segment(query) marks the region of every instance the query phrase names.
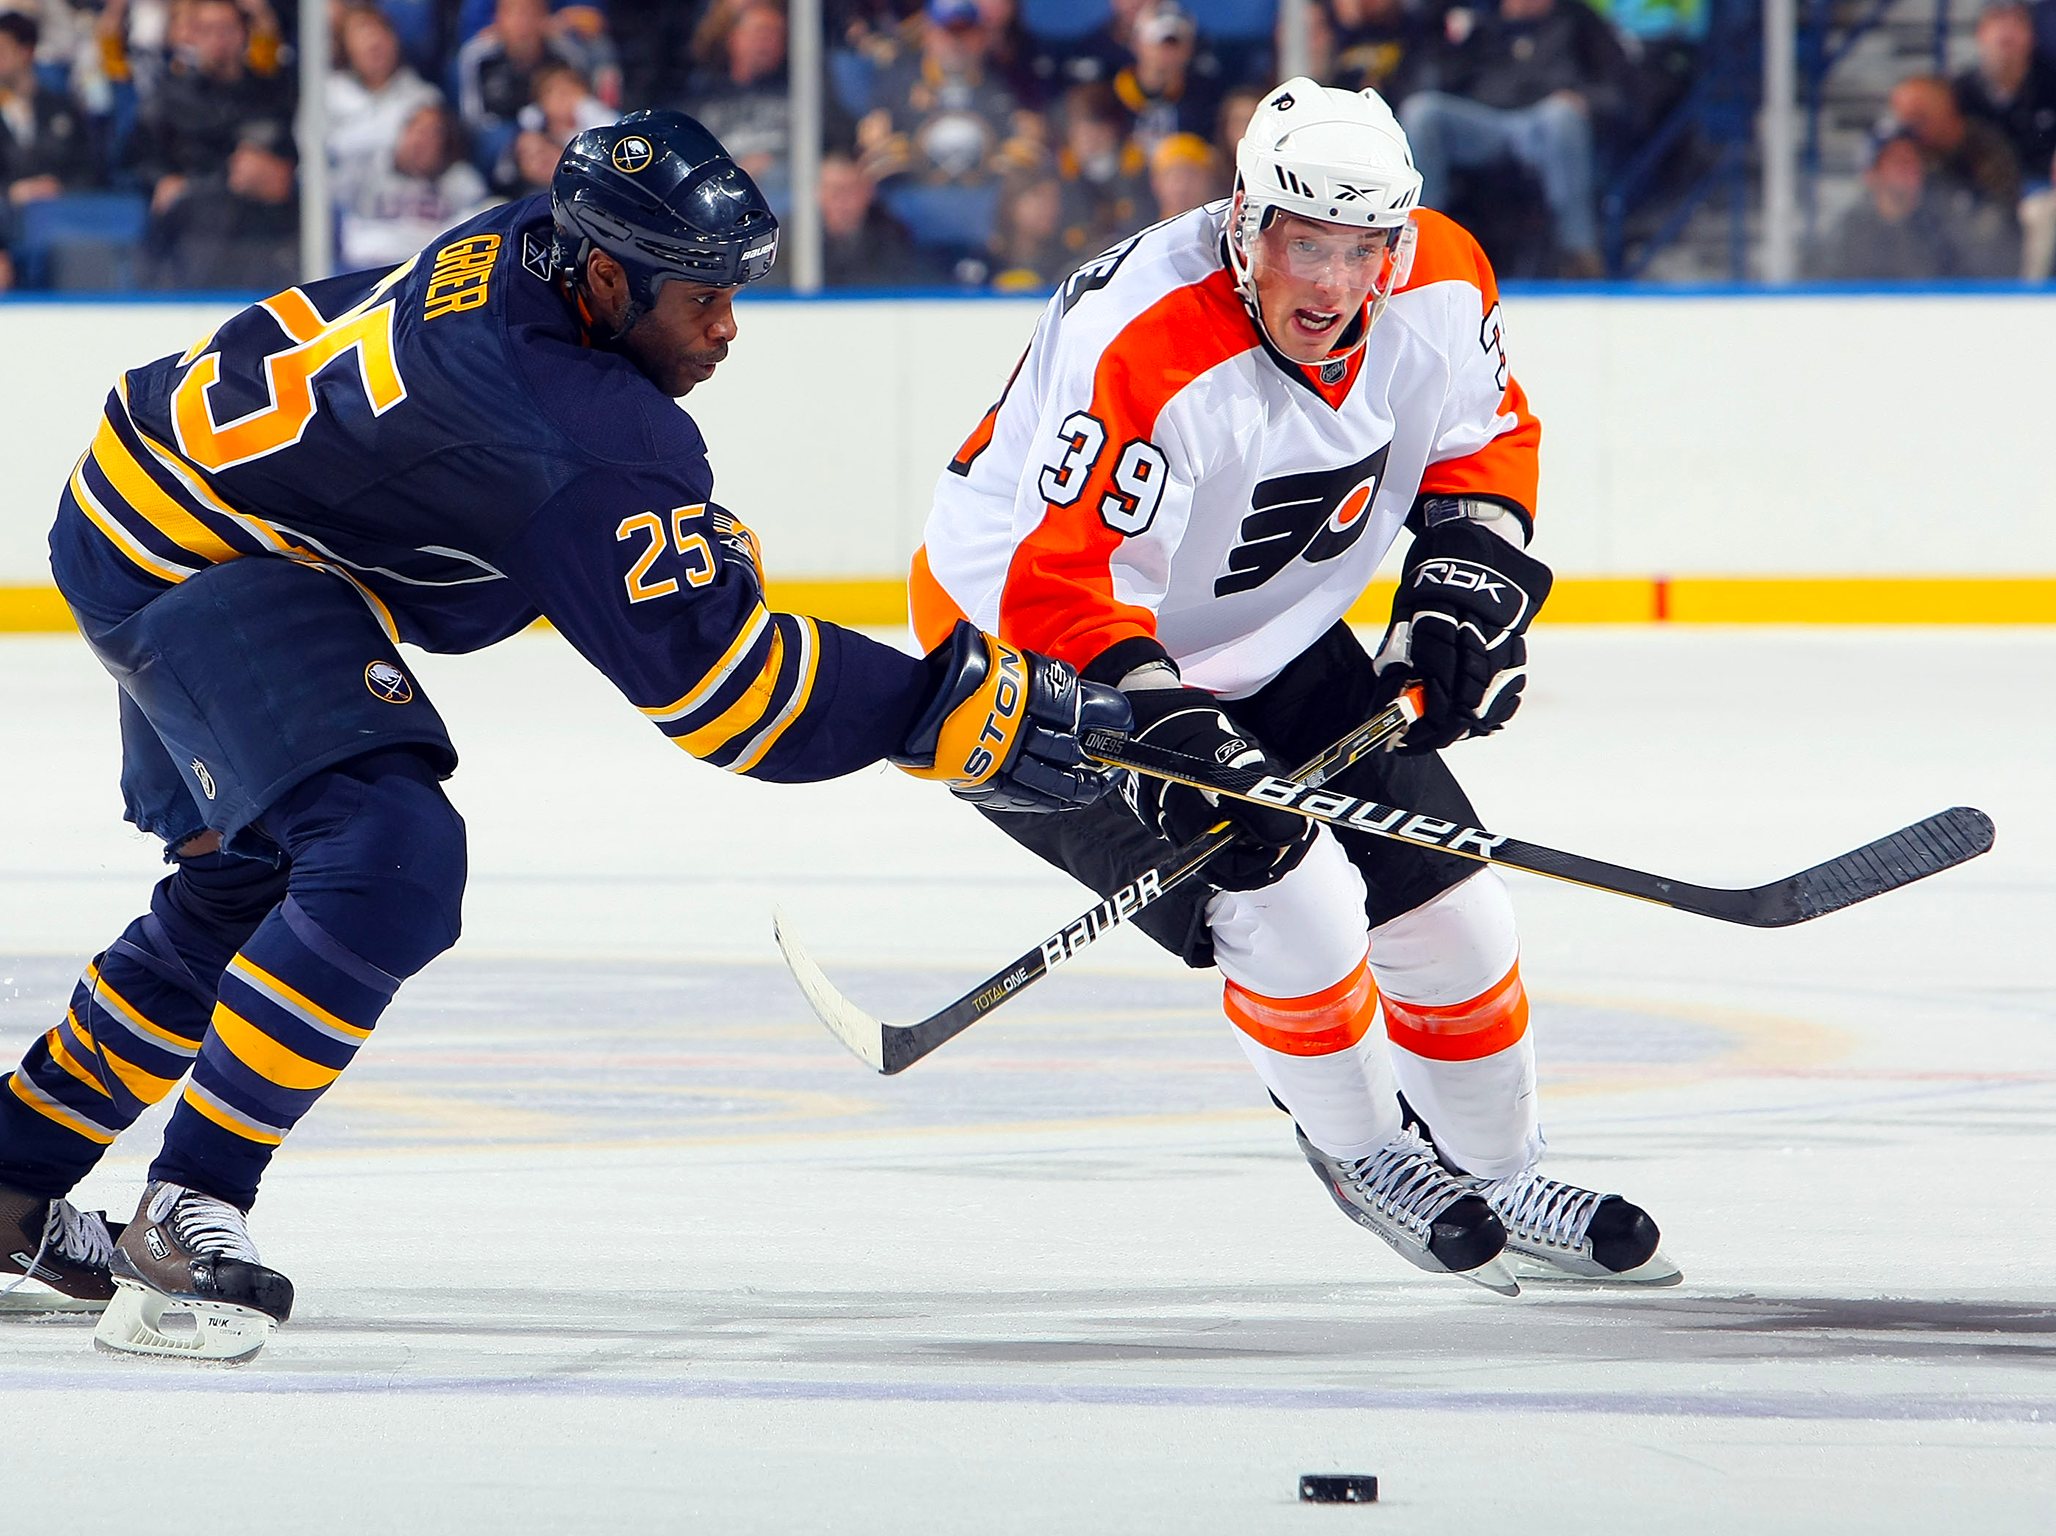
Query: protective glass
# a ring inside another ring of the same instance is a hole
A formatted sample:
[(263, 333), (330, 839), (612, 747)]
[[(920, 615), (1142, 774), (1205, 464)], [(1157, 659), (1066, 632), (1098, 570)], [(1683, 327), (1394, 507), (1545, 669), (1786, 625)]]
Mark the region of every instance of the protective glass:
[(1300, 282), (1317, 283), (1380, 298), (1390, 293), (1398, 271), (1401, 237), (1407, 225), (1383, 229), (1354, 228), (1294, 218), (1276, 218), (1257, 235), (1252, 265), (1260, 272), (1268, 270)]

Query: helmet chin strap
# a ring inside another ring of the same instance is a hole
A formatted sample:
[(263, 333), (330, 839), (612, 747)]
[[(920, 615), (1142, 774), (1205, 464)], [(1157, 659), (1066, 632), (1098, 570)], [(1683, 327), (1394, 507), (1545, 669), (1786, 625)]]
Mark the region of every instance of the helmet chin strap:
[(620, 343), (648, 312), (648, 307), (641, 302), (631, 297), (615, 330), (606, 339), (610, 345)]

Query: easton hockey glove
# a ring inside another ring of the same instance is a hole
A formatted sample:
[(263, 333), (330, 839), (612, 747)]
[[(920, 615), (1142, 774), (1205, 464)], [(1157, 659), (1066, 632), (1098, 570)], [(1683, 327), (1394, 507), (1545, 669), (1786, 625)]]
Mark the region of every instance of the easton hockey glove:
[[(1258, 890), (1277, 882), (1303, 859), (1315, 836), (1315, 824), (1291, 813), (1237, 800), (1225, 800), (1190, 786), (1139, 775), (1129, 775), (1123, 791), (1139, 820), (1179, 846), (1226, 820), (1236, 827), (1239, 838), (1205, 865), (1204, 878), (1222, 890)], [(1283, 776), (1288, 770), (1268, 757), (1223, 711), (1214, 695), (1198, 688), (1180, 687), (1131, 689), (1126, 695), (1135, 715), (1134, 739), (1224, 766), (1257, 769)]]
[(1517, 710), (1525, 680), (1525, 630), (1550, 590), (1552, 578), (1548, 567), (1469, 517), (1458, 516), (1429, 525), (1412, 543), (1394, 601), (1391, 624), (1374, 661), (1374, 671), (1395, 691), (1411, 677), (1424, 684), (1425, 709), (1420, 720), (1409, 726), (1399, 752), (1413, 754), (1443, 748), (1466, 737), (1498, 731)]
[(1079, 733), (1096, 727), (1128, 732), (1132, 723), (1128, 702), (1118, 690), (1082, 680), (1066, 663), (1010, 646), (960, 620), (951, 636), (925, 658), (935, 687), (891, 762), (917, 777), (944, 781), (956, 795), (991, 811), (1055, 812), (1091, 804), (1111, 788), (1111, 776), (1082, 757)]

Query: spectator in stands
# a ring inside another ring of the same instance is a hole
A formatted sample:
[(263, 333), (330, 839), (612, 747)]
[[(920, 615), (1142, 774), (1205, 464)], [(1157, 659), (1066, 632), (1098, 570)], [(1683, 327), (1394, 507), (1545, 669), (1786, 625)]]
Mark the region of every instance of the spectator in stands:
[(593, 95), (587, 78), (572, 66), (553, 60), (538, 66), (531, 78), (535, 99), (518, 111), (516, 137), (494, 166), (491, 181), (495, 192), (512, 199), (548, 189), (564, 146), (582, 129), (614, 123), (618, 115)]
[(786, 15), (777, 0), (748, 0), (735, 13), (724, 38), (724, 58), (719, 68), (696, 71), (688, 87), (684, 109), (704, 123), (734, 158), (769, 194), (782, 195), (789, 184), (790, 126)]
[(289, 130), (281, 121), (261, 120), (241, 124), (223, 170), (192, 177), (183, 193), (154, 218), (144, 241), (152, 287), (275, 292), (299, 280), (298, 202), (295, 184), (297, 160)]
[(0, 295), (12, 290), (14, 282), (14, 271), (5, 219), (0, 217)]
[(396, 141), (379, 155), (371, 169), (359, 179), (341, 213), (340, 236), (343, 264), (353, 269), (391, 265), (407, 259), (447, 229), (479, 212), (489, 201), (484, 177), (463, 158), (459, 126), (453, 112), (438, 99), (423, 103), (405, 123)]
[[(152, 215), (163, 216), (197, 178), (225, 177), (231, 157), (238, 151), (243, 126), (252, 123), (287, 124), (294, 118), (293, 88), (289, 76), (257, 72), (249, 63), (253, 27), (235, 0), (187, 0), (183, 31), (190, 53), (167, 70), (154, 92), (141, 100), (130, 149), (131, 165), (150, 193)], [(253, 171), (246, 173), (254, 185), (261, 177)]]
[[(2056, 185), (2043, 187), (2025, 196), (2019, 206), (2019, 218), (2022, 234), (2021, 276), (2028, 281), (2047, 282), (2056, 266)], [(2043, 170), (2056, 184), (2056, 160)]]
[(35, 65), (55, 85), (72, 95), (89, 118), (103, 117), (112, 109), (112, 96), (105, 74), (96, 30), (101, 5), (98, 0), (7, 0), (6, 8), (31, 17), (40, 26)]
[(1135, 62), (1132, 32), (1134, 22), (1151, 0), (1109, 0), (1109, 18), (1099, 27), (1084, 36), (1046, 47), (1038, 63), (1038, 72), (1050, 81), (1051, 88), (1058, 91), (1083, 83), (1112, 80), (1123, 69)]
[(1227, 195), (1229, 189), (1220, 158), (1207, 140), (1194, 133), (1176, 133), (1158, 142), (1150, 158), (1150, 180), (1158, 219), (1168, 219)]
[(440, 93), (403, 62), (399, 38), (391, 23), (375, 4), (352, 4), (343, 13), (339, 30), (341, 67), (330, 74), (327, 88), (328, 150), (335, 177), (332, 190), (338, 203), (350, 203), (356, 186), (383, 160), (388, 160), (405, 126), (423, 106), (440, 100)]
[(880, 181), (902, 173), (924, 185), (984, 186), (1010, 166), (1023, 164), (1040, 157), (1041, 120), (1024, 111), (1004, 85), (991, 78), (984, 65), (988, 38), (976, 0), (926, 0), (921, 54), (901, 61), (879, 79), (872, 110), (860, 124), (858, 136), (868, 170)]
[(10, 209), (92, 185), (97, 179), (93, 144), (85, 109), (68, 90), (53, 88), (38, 82), (34, 59), (40, 29), (35, 19), (17, 12), (0, 12), (0, 185)]
[(1237, 149), (1251, 118), (1269, 91), (1252, 86), (1243, 85), (1230, 88), (1222, 98), (1213, 131), (1213, 144), (1232, 174)]
[(2018, 269), (2018, 247), (2005, 223), (1962, 184), (1932, 173), (1920, 142), (1904, 124), (1886, 118), (1872, 135), (1863, 180), (1866, 196), (1847, 213), (1822, 244), (1812, 264), (1815, 275), (1824, 278), (1911, 281), (2010, 275)]
[(553, 26), (547, 0), (497, 0), (492, 26), (465, 42), (457, 57), (460, 114), (480, 164), (491, 165), (499, 159), (520, 130), (517, 121), (521, 109), (535, 100), (534, 73), (547, 63), (567, 64), (585, 75), (590, 55), (574, 31)]
[(1435, 35), (1422, 13), (1401, 0), (1333, 0), (1334, 21), (1333, 66), (1322, 82), (1352, 90), (1373, 89), (1396, 107), (1413, 90), (1422, 55), (1433, 51)]
[(823, 282), (825, 288), (870, 288), (920, 285), (938, 279), (932, 263), (915, 246), (906, 228), (875, 200), (875, 182), (850, 154), (838, 149), (823, 155), (819, 185), (823, 241)]
[(1025, 167), (1012, 170), (1004, 181), (990, 244), (993, 256), (991, 287), (1000, 293), (1047, 293), (1073, 269), (1078, 259), (1062, 236), (1064, 185), (1045, 168)]
[(1965, 117), (1948, 82), (1933, 76), (1914, 76), (1900, 81), (1889, 95), (1891, 116), (1906, 127), (1927, 153), (1930, 173), (1939, 172), (1967, 187), (1981, 200), (2014, 218), (2021, 191), (2020, 164), (2005, 134), (1989, 122)]
[(1444, 43), (1422, 65), (1424, 86), (1398, 106), (1423, 181), (1424, 205), (1447, 207), (1453, 171), (1510, 157), (1537, 174), (1552, 216), (1559, 270), (1568, 277), (1595, 277), (1605, 270), (1598, 251), (1595, 193), (1595, 132), (1620, 123), (1627, 106), (1627, 61), (1614, 32), (1581, 0), (1499, 0), (1497, 11), (1481, 14), (1459, 9), (1448, 13)]
[(986, 66), (989, 73), (1007, 87), (1023, 110), (1040, 111), (1048, 97), (1047, 83), (1037, 70), (1036, 46), (1020, 21), (1016, 0), (976, 0), (987, 38)]
[[(614, 42), (609, 30), (607, 12), (617, 0), (544, 0), (546, 15), (543, 29), (562, 54), (586, 73), (596, 96), (618, 111), (620, 102), (621, 73)], [(453, 51), (461, 55), (463, 48), (498, 25), (497, 0), (419, 0), (455, 17), (448, 26)], [(378, 0), (383, 5), (392, 5), (396, 0)]]
[(2037, 179), (2045, 175), (2056, 152), (2056, 62), (2036, 52), (2032, 18), (2023, 0), (1999, 0), (1982, 10), (1976, 25), (1977, 66), (1959, 75), (1955, 83), (1956, 102), (1964, 116), (1988, 122), (2006, 136), (2022, 169)]
[(1175, 133), (1202, 134), (1211, 131), (1218, 108), (1220, 87), (1217, 67), (1209, 55), (1206, 68), (1195, 69), (1197, 30), (1193, 17), (1174, 0), (1156, 0), (1136, 17), (1132, 32), (1135, 62), (1115, 75), (1112, 89), (1132, 119), (1131, 134), (1146, 157), (1165, 138)]
[(1148, 160), (1142, 149), (1128, 134), (1130, 120), (1112, 86), (1097, 82), (1075, 86), (1065, 94), (1062, 106), (1064, 138), (1056, 160), (1061, 186), (1061, 223), (1063, 242), (1073, 264), (1114, 244), (1149, 223), (1148, 211), (1155, 205), (1147, 183)]

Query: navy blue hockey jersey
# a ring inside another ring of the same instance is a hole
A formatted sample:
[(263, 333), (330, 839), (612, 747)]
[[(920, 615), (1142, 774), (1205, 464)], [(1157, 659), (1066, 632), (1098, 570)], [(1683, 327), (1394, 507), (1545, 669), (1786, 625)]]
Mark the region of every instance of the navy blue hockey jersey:
[(51, 538), (54, 576), (74, 609), (113, 623), (208, 564), (243, 557), (287, 558), (323, 567), (353, 583), (391, 637), (438, 651), (471, 652), (546, 617), (668, 735), (699, 758), (759, 777), (794, 781), (842, 775), (894, 750), (929, 684), (920, 662), (829, 623), (767, 610), (747, 538), (715, 503), (705, 445), (693, 421), (619, 353), (591, 344), (548, 270), (548, 200), (540, 196), (480, 214), (399, 268), (316, 281), (244, 308), (185, 352), (130, 371), (115, 386), (96, 437), (69, 480)]

